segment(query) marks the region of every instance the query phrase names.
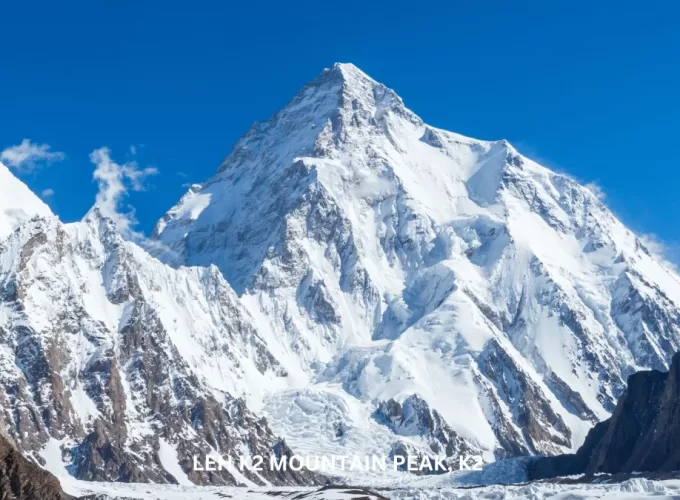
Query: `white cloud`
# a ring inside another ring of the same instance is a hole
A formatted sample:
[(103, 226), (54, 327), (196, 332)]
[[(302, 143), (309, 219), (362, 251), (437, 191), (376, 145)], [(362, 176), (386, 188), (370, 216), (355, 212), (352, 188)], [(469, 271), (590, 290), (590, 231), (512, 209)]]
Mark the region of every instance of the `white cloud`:
[(648, 234), (644, 234), (638, 237), (645, 246), (651, 252), (653, 256), (658, 257), (663, 255), (664, 249), (664, 245), (655, 234), (650, 233)]
[(600, 201), (604, 201), (606, 197), (606, 194), (602, 188), (598, 183), (594, 182), (589, 183), (584, 186), (589, 189)]
[(96, 198), (96, 205), (104, 216), (111, 218), (116, 224), (119, 231), (124, 234), (132, 234), (131, 229), (137, 222), (134, 216), (134, 209), (130, 209), (126, 214), (121, 211), (121, 202), (130, 190), (135, 191), (144, 191), (144, 181), (147, 177), (158, 173), (157, 169), (152, 167), (139, 168), (136, 162), (132, 161), (120, 164), (111, 159), (109, 148), (104, 147), (93, 151), (90, 155), (90, 159), (96, 166), (93, 176), (97, 182), (99, 188)]
[(657, 235), (650, 233), (638, 236), (642, 243), (649, 251), (653, 257), (664, 264), (669, 268), (676, 272), (680, 272), (678, 265), (680, 261), (680, 245), (676, 244), (668, 244), (662, 241)]
[(26, 138), (18, 145), (12, 146), (5, 149), (0, 153), (0, 160), (8, 166), (23, 172), (30, 172), (39, 166), (49, 164), (53, 162), (62, 160), (66, 157), (63, 152), (50, 151), (51, 147), (47, 144), (35, 144)]
[(55, 193), (55, 192), (53, 189), (49, 188), (45, 189), (41, 192), (41, 197), (44, 198), (48, 198), (52, 197)]
[(176, 174), (178, 176), (182, 178), (187, 178), (189, 177), (187, 173), (181, 171), (177, 171)]

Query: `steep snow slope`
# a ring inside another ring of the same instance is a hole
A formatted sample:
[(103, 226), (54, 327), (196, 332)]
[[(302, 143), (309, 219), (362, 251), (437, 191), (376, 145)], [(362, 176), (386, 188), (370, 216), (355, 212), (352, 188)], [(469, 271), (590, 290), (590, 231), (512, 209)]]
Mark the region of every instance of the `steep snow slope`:
[[(588, 189), (523, 157), (506, 141), (480, 141), (428, 126), (392, 91), (349, 64), (339, 64), (323, 72), (268, 121), (257, 123), (234, 147), (213, 178), (192, 188), (158, 223), (153, 236), (166, 245), (171, 265), (216, 265), (252, 315), (268, 349), (288, 373), (296, 375), (288, 392), (273, 387), (263, 401), (274, 429), (286, 436), (296, 449), (313, 450), (334, 445), (356, 452), (408, 443), (409, 437), (374, 432), (374, 424), (390, 427), (373, 412), (391, 398), (400, 403), (415, 394), (440, 415), (468, 448), (482, 450), (487, 458), (530, 453), (554, 453), (577, 448), (591, 424), (609, 415), (627, 375), (638, 368), (667, 368), (671, 353), (680, 347), (680, 280), (653, 257), (636, 236), (622, 225)], [(342, 422), (342, 433), (324, 423), (329, 417)], [(430, 430), (425, 425), (419, 432), (427, 441)]]
[(27, 220), (36, 215), (46, 216), (51, 215), (50, 209), (22, 182), (14, 176), (4, 164), (0, 163), (0, 238), (5, 236), (18, 224)]

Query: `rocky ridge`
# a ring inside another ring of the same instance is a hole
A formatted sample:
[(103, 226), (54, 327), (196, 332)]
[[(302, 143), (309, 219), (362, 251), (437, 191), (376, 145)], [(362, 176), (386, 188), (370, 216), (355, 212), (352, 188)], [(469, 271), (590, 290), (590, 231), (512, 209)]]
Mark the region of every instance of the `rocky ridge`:
[(581, 474), (592, 476), (602, 473), (611, 474), (626, 474), (648, 472), (667, 472), (680, 470), (680, 453), (678, 449), (680, 442), (680, 358), (680, 352), (674, 356), (668, 373), (655, 370), (638, 372), (629, 377), (627, 387), (610, 418), (597, 424), (589, 433), (583, 445), (576, 454), (545, 458), (529, 463), (529, 479), (534, 479)]

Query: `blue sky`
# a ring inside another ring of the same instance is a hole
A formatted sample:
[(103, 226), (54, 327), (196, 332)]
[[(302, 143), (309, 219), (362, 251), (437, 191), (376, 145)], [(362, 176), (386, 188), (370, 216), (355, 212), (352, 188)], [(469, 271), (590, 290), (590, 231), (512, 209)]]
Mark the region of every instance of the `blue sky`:
[(353, 62), (376, 79), (395, 89), (409, 107), (432, 125), (482, 139), (508, 138), (522, 152), (550, 167), (601, 186), (609, 206), (636, 232), (657, 235), (677, 261), (679, 252), (680, 120), (680, 3), (672, 1), (525, 2), (519, 1), (438, 2), (346, 2), (62, 2), (4, 2), (0, 8), (3, 42), (0, 47), (0, 151), (28, 139), (63, 154), (45, 165), (21, 169), (20, 176), (35, 192), (54, 191), (47, 201), (65, 222), (81, 218), (93, 203), (97, 192), (89, 153), (106, 145), (117, 163), (136, 159), (140, 167), (159, 170), (146, 181), (147, 190), (131, 193), (126, 201), (135, 207), (140, 230), (148, 233), (157, 219), (186, 191), (182, 184), (206, 180), (254, 120), (263, 119), (284, 105), (305, 82), (336, 61)]

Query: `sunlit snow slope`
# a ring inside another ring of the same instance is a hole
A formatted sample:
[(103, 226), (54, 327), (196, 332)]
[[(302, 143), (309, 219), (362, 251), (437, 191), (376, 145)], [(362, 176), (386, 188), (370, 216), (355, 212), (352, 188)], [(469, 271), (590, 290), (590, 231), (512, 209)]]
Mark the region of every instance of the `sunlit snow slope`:
[(36, 215), (48, 215), (52, 213), (42, 200), (41, 200), (23, 183), (14, 176), (4, 164), (0, 163), (0, 238), (9, 234), (14, 227)]
[(488, 459), (511, 455), (560, 452), (578, 447), (590, 426), (610, 413), (627, 375), (638, 368), (667, 368), (670, 357), (680, 346), (680, 281), (587, 188), (522, 156), (506, 141), (480, 141), (431, 127), (405, 107), (398, 95), (348, 63), (325, 70), (270, 120), (257, 123), (238, 141), (213, 178), (193, 187), (157, 224), (154, 237), (167, 246), (164, 257), (171, 265), (217, 266), (249, 312), (269, 352), (285, 370), (284, 382), (266, 388), (247, 386), (252, 406), (263, 404), (273, 428), (300, 452), (397, 452), (411, 446), (421, 450), (482, 450)]

